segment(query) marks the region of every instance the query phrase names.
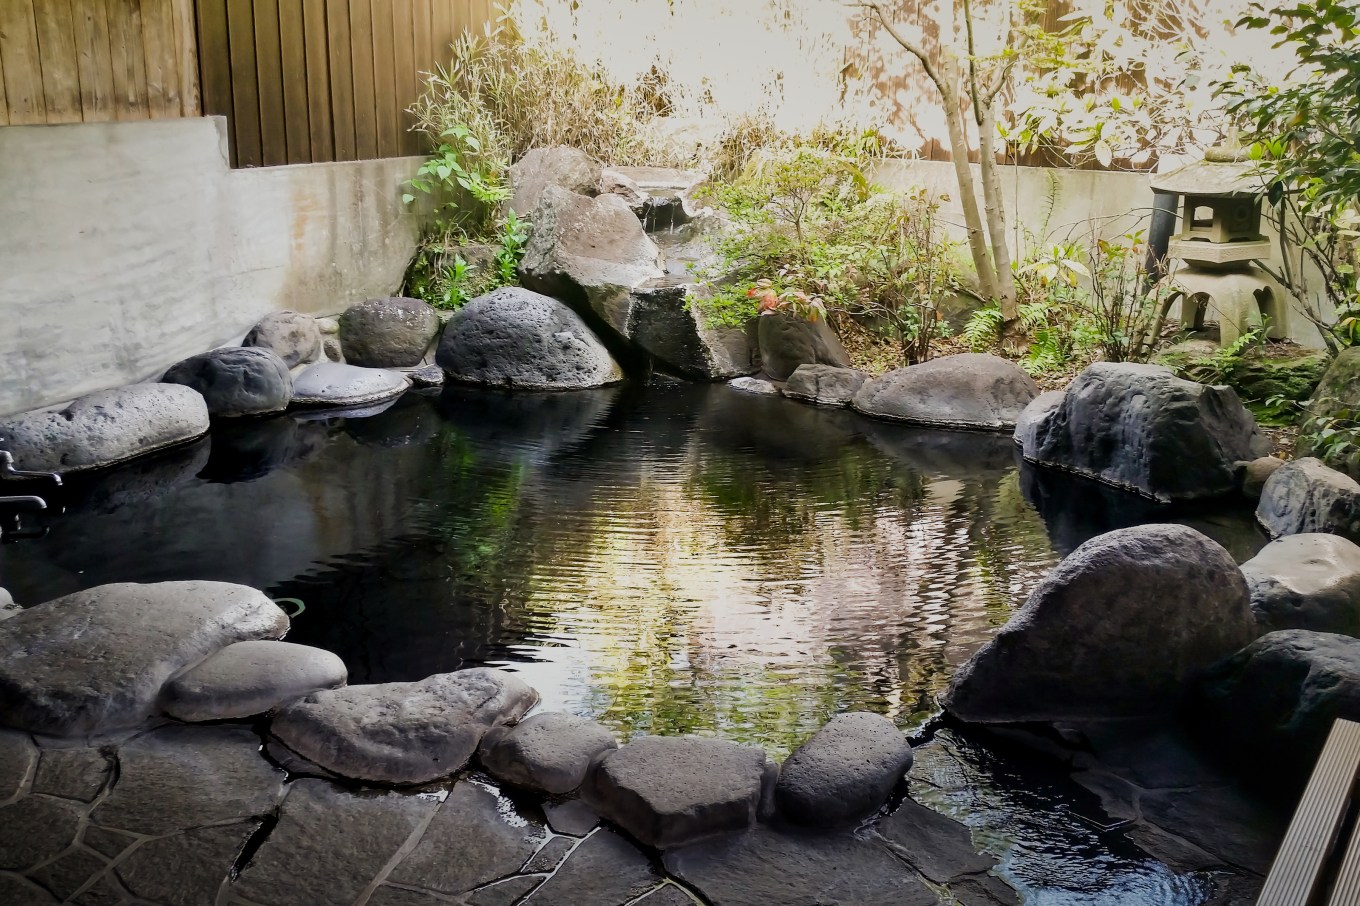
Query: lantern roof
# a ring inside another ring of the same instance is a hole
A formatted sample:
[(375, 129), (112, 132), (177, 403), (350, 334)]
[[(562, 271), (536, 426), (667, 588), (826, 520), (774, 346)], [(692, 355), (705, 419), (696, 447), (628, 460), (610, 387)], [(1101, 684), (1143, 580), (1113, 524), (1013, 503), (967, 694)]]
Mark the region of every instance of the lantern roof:
[(1209, 196), (1258, 195), (1266, 190), (1266, 180), (1260, 171), (1258, 162), (1249, 160), (1220, 160), (1207, 159), (1191, 163), (1166, 173), (1155, 174), (1150, 181), (1154, 191), (1183, 195)]

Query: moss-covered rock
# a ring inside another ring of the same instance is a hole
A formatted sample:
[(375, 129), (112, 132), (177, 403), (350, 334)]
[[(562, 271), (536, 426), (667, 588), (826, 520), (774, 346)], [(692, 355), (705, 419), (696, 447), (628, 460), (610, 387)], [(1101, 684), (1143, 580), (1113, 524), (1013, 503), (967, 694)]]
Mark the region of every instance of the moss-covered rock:
[[(1293, 422), (1296, 412), (1286, 407), (1268, 405), (1268, 401), (1278, 399), (1300, 403), (1309, 399), (1327, 371), (1330, 360), (1328, 353), (1290, 344), (1275, 344), (1253, 347), (1236, 356), (1227, 355), (1216, 343), (1204, 340), (1189, 340), (1171, 347), (1158, 354), (1155, 361), (1171, 368), (1181, 377), (1206, 383), (1232, 386), (1262, 424)], [(1360, 403), (1360, 358), (1355, 358), (1349, 372), (1352, 385), (1351, 398)]]
[(1312, 395), (1309, 407), (1310, 413), (1315, 416), (1332, 416), (1343, 410), (1360, 410), (1360, 347), (1345, 349), (1331, 361)]

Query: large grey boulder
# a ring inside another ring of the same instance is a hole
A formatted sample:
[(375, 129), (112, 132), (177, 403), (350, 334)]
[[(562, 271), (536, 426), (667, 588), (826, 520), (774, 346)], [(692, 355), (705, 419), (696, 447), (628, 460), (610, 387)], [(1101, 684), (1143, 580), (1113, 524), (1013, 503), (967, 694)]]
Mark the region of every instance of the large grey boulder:
[(850, 357), (825, 319), (810, 321), (786, 312), (766, 312), (757, 319), (757, 332), (759, 352), (763, 371), (775, 380), (786, 381), (801, 364), (820, 364), (843, 368), (851, 367)]
[(1316, 532), (1337, 534), (1360, 542), (1360, 484), (1347, 475), (1331, 468), (1318, 459), (1309, 457), (1290, 462), (1276, 470), (1265, 482), (1256, 512), (1257, 520), (1274, 537)]
[(176, 384), (150, 383), (132, 385), (89, 394), (60, 407), (33, 410), (0, 420), (0, 448), (13, 454), (17, 467), (28, 470), (70, 472), (102, 468), (195, 439), (209, 431), (209, 411), (202, 395), (190, 388)]
[(795, 369), (788, 379), (783, 390), (784, 396), (825, 406), (840, 407), (849, 406), (855, 395), (868, 379), (868, 375), (858, 370), (827, 365), (805, 364)]
[(400, 373), (384, 369), (368, 368), (330, 362), (319, 362), (308, 367), (295, 377), (293, 402), (299, 406), (318, 407), (351, 408), (369, 406), (393, 399), (403, 393), (410, 386), (407, 378)]
[(1198, 499), (1228, 494), (1235, 490), (1234, 463), (1264, 455), (1269, 450), (1251, 415), (1231, 388), (1209, 386), (1177, 378), (1170, 369), (1160, 366), (1123, 363), (1097, 363), (1088, 367), (1071, 383), (1058, 406), (1045, 400), (1044, 410), (1022, 420), (1026, 430), (1015, 435), (1027, 460), (1077, 473), (1163, 501)]
[(268, 349), (280, 357), (290, 369), (299, 365), (312, 363), (324, 359), (322, 332), (316, 319), (308, 315), (291, 311), (282, 311), (267, 315), (256, 324), (243, 340), (242, 346)]
[(646, 234), (636, 216), (619, 196), (608, 195), (591, 198), (549, 185), (532, 215), (533, 230), (519, 267), (524, 287), (565, 300), (582, 314), (626, 341), (633, 300), (631, 290), (664, 276), (659, 248)]
[(656, 365), (662, 369), (686, 378), (716, 381), (753, 373), (758, 369), (755, 352), (744, 327), (710, 326), (699, 297), (710, 290), (697, 285), (664, 279), (637, 288), (631, 294), (624, 333), (632, 344), (653, 358)]
[(338, 775), (354, 779), (393, 784), (424, 783), (459, 771), (475, 752), (485, 732), (493, 726), (515, 722), (538, 700), (537, 692), (513, 675), (487, 667), (431, 676), (418, 682), (363, 685), (317, 692), (276, 712), (271, 725), (272, 735), (297, 754)]
[(0, 723), (33, 732), (59, 736), (94, 735), (134, 727), (154, 713), (161, 688), (173, 676), (228, 645), (240, 641), (281, 637), (289, 627), (286, 615), (266, 595), (248, 587), (221, 582), (185, 581), (148, 584), (121, 583), (96, 587), (37, 605), (0, 624)]
[(896, 370), (868, 381), (854, 397), (853, 408), (872, 417), (938, 427), (992, 430), (1013, 430), (1022, 411), (1039, 393), (1037, 385), (1025, 372), (1012, 363), (996, 356), (974, 353), (966, 353), (938, 358), (916, 365)]
[(551, 185), (573, 193), (588, 196), (598, 194), (603, 166), (579, 149), (562, 146), (531, 149), (509, 168), (509, 183), (512, 195), (508, 203), (509, 209), (521, 216), (531, 215), (539, 206), (545, 190)]
[(1052, 570), (1000, 632), (956, 673), (943, 699), (944, 708), (965, 721), (986, 723), (1150, 716), (1174, 710), (1203, 669), (1248, 643), (1258, 633), (1245, 580), (1230, 554), (1213, 540), (1186, 526), (1153, 524), (1112, 531), (1084, 543)]
[(193, 356), (176, 364), (166, 371), (162, 378), (163, 383), (184, 385), (200, 393), (204, 398), (210, 415), (214, 417), (234, 417), (263, 415), (284, 411), (291, 401), (293, 393), (292, 377), (284, 360), (268, 349), (249, 347), (226, 347)]
[(369, 299), (346, 310), (339, 318), (339, 334), (346, 364), (375, 368), (395, 368), (419, 365), (439, 331), (440, 321), (434, 308), (422, 300), (403, 297)]
[(177, 719), (189, 722), (245, 718), (260, 714), (319, 690), (343, 686), (347, 679), (347, 669), (339, 657), (323, 649), (277, 641), (245, 641), (230, 645), (171, 681), (162, 692), (161, 703), (166, 713)]
[(1245, 754), (1269, 751), (1274, 765), (1298, 776), (1305, 776), (1314, 763), (1335, 718), (1360, 721), (1360, 638), (1302, 630), (1285, 630), (1266, 634), (1214, 667), (1204, 678), (1199, 691), (1199, 714), (1196, 722), (1216, 743), (1259, 769), (1259, 759)]
[(886, 800), (911, 764), (912, 752), (907, 739), (890, 720), (880, 715), (864, 712), (838, 714), (789, 757), (783, 765), (775, 791), (776, 803), (784, 816), (797, 823), (831, 827), (853, 823), (874, 813)]
[(678, 846), (710, 836), (743, 829), (755, 822), (765, 784), (773, 782), (776, 770), (761, 749), (715, 739), (691, 737), (642, 737), (605, 756), (600, 762), (587, 789), (587, 799), (605, 817), (615, 822), (643, 843), (661, 849)]
[(1303, 629), (1360, 636), (1360, 546), (1341, 536), (1322, 533), (1307, 533), (1284, 537), (1265, 546), (1257, 556), (1243, 564), (1241, 568), (1250, 590), (1252, 605), (1263, 631)]
[(496, 727), (485, 733), (479, 748), (479, 758), (483, 767), (496, 778), (520, 787), (552, 795), (568, 793), (580, 787), (593, 760), (604, 753), (617, 748), (618, 744), (608, 729), (594, 721), (571, 714), (548, 712), (533, 715), (512, 728)]
[(446, 327), (437, 352), (437, 362), (454, 381), (514, 389), (566, 390), (597, 387), (621, 381), (625, 375), (601, 342), (574, 311), (556, 300), (524, 288), (504, 287), (469, 302), (462, 307)]

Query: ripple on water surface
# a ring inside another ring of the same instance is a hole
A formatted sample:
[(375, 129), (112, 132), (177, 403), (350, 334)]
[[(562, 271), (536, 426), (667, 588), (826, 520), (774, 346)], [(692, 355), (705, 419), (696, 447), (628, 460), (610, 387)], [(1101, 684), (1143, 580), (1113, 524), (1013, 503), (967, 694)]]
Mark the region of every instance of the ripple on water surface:
[[(1001, 625), (1062, 554), (1099, 531), (1161, 516), (1127, 498), (1020, 469), (1009, 437), (919, 430), (718, 387), (685, 387), (510, 395), (450, 387), (441, 394), (412, 394), (370, 419), (279, 418), (218, 428), (206, 443), (74, 486), (46, 538), (0, 548), (0, 582), (26, 604), (106, 582), (204, 578), (241, 582), (307, 603), (289, 639), (329, 648), (344, 657), (354, 682), (407, 680), (480, 663), (513, 668), (543, 693), (545, 707), (596, 716), (621, 734), (709, 732), (759, 744), (782, 757), (835, 712), (863, 708), (886, 714), (906, 728), (926, 718), (953, 671)], [(1072, 870), (1076, 877), (1142, 879), (1150, 902), (1196, 903), (1195, 880), (1118, 855), (1108, 842), (1094, 837)], [(1244, 512), (1194, 521), (1244, 558), (1262, 543)], [(1059, 878), (1047, 886), (1035, 879), (1033, 903), (1101, 903)], [(1059, 865), (1048, 852), (1027, 860), (1019, 846), (1008, 870), (1025, 884), (1024, 865)], [(1058, 802), (1053, 794), (1001, 779), (993, 787)]]

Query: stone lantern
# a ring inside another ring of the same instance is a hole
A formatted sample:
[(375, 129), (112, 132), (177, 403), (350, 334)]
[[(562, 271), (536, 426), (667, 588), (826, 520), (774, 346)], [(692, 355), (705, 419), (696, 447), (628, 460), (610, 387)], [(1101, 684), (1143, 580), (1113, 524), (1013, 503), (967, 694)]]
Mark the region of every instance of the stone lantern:
[(1273, 279), (1254, 262), (1271, 257), (1272, 243), (1261, 231), (1263, 182), (1241, 148), (1220, 146), (1209, 149), (1204, 159), (1152, 178), (1153, 191), (1182, 197), (1180, 231), (1169, 241), (1167, 257), (1183, 262), (1166, 279), (1172, 290), (1167, 305), (1181, 301), (1181, 325), (1190, 330), (1202, 329), (1206, 314), (1214, 314), (1220, 326), (1220, 343), (1227, 346), (1245, 332), (1268, 318), (1268, 335), (1275, 340), (1287, 336), (1287, 311), (1282, 293)]

